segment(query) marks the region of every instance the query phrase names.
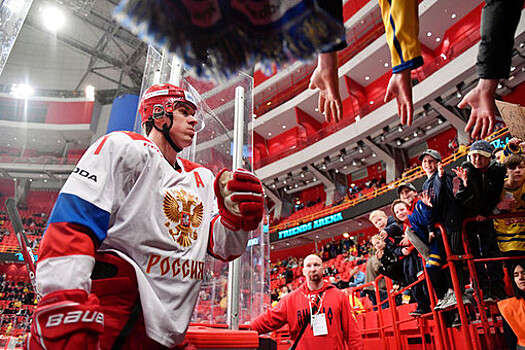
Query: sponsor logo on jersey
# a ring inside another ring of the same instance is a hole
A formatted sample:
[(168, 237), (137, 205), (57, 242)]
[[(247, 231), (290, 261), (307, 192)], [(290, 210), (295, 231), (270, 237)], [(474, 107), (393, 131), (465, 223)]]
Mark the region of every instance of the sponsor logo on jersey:
[[(168, 190), (164, 198), (163, 205), (163, 210), (168, 220), (164, 225), (169, 229), (169, 233), (175, 241), (177, 243), (184, 248), (188, 247), (198, 238), (197, 229), (202, 222), (204, 209), (202, 202), (198, 200), (197, 196), (187, 192), (182, 189), (177, 190)], [(175, 225), (175, 230), (170, 226)]]
[(95, 182), (96, 184), (97, 180), (97, 176), (94, 174), (89, 173), (87, 170), (81, 169), (79, 167), (75, 167), (73, 173), (81, 176), (89, 180), (91, 180)]
[(187, 278), (191, 279), (202, 280), (204, 272), (204, 261), (192, 260), (177, 258), (171, 258), (167, 256), (163, 257), (157, 254), (151, 254), (148, 259), (148, 262), (146, 268), (146, 273), (149, 274), (152, 272), (159, 273), (161, 277), (171, 272), (171, 277), (177, 277), (183, 279)]
[(104, 316), (101, 312), (93, 311), (86, 310), (86, 311), (79, 310), (77, 311), (72, 311), (65, 313), (60, 313), (49, 316), (45, 327), (54, 327), (64, 325), (79, 323), (89, 323), (94, 322), (99, 324), (104, 325)]

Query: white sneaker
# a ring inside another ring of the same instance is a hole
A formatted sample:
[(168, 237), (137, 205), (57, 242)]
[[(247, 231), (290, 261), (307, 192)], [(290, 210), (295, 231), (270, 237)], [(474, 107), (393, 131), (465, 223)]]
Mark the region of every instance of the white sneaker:
[(453, 292), (450, 288), (446, 293), (443, 298), (439, 300), (434, 308), (435, 311), (439, 311), (445, 309), (442, 307), (448, 303), (450, 298), (454, 296), (455, 299), (455, 297)]

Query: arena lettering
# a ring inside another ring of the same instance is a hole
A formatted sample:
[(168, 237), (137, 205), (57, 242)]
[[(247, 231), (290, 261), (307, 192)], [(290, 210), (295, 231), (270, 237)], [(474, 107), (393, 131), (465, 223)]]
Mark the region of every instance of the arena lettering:
[(340, 213), (333, 214), (329, 216), (315, 220), (314, 223), (313, 227), (314, 229), (328, 225), (343, 220), (342, 212), (338, 212)]
[(45, 327), (54, 327), (62, 325), (71, 324), (80, 322), (84, 323), (93, 322), (98, 323), (102, 325), (104, 324), (104, 316), (101, 312), (85, 311), (77, 310), (79, 311), (71, 311), (65, 314), (62, 313), (51, 315), (48, 319)]
[(91, 174), (87, 171), (76, 167), (75, 168), (73, 172), (75, 174), (77, 174), (92, 181), (97, 182), (97, 176), (93, 174)]
[(312, 222), (308, 222), (308, 223), (285, 230), (281, 231), (279, 231), (279, 239), (280, 239), (293, 236), (302, 233), (306, 232), (312, 229)]
[(189, 278), (191, 279), (202, 280), (204, 273), (204, 262), (195, 260), (181, 259), (182, 258), (172, 259), (169, 257), (162, 257), (156, 253), (149, 256), (146, 271), (147, 274), (160, 273), (161, 277), (171, 272), (171, 277), (175, 278), (178, 277), (182, 279)]

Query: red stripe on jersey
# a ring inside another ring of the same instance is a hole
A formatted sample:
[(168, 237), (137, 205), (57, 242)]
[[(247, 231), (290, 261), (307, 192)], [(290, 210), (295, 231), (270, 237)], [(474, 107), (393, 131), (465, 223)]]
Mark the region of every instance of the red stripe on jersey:
[(203, 167), (201, 164), (195, 163), (185, 159), (181, 158), (179, 158), (183, 167), (186, 172), (189, 172), (197, 168), (202, 167)]
[(70, 255), (85, 255), (94, 256), (95, 252), (95, 245), (88, 233), (89, 229), (81, 225), (63, 222), (57, 223), (50, 223), (43, 237), (39, 250), (39, 262), (48, 258), (67, 256)]
[(219, 219), (220, 215), (217, 215), (216, 217), (212, 219), (210, 226), (209, 232), (208, 249), (208, 253), (213, 257), (217, 259), (225, 261), (225, 260), (215, 254), (214, 255), (213, 249), (214, 245), (213, 240), (213, 229), (215, 222)]
[(146, 141), (152, 143), (152, 141), (140, 134), (128, 131), (119, 131), (129, 136), (131, 139), (136, 140)]
[(98, 155), (100, 152), (103, 146), (107, 140), (107, 138), (110, 136), (108, 135), (107, 135), (103, 137), (100, 143), (94, 153), (96, 155)]

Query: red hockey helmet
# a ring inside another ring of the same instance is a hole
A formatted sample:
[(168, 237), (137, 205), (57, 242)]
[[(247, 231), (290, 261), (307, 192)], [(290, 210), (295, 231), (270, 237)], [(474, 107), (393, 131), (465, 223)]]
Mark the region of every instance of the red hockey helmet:
[(183, 103), (190, 107), (193, 111), (193, 115), (197, 110), (196, 103), (194, 97), (187, 91), (172, 84), (164, 83), (162, 84), (157, 84), (152, 86), (145, 91), (139, 105), (139, 112), (143, 123), (154, 117), (158, 113), (172, 113), (177, 103)]

